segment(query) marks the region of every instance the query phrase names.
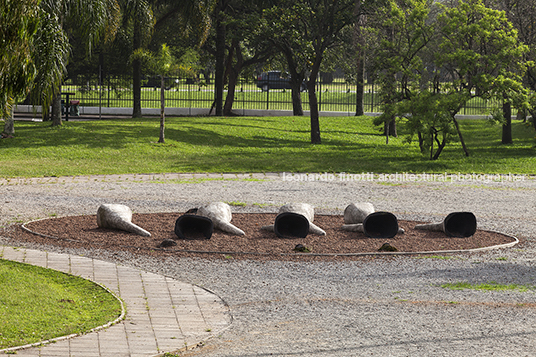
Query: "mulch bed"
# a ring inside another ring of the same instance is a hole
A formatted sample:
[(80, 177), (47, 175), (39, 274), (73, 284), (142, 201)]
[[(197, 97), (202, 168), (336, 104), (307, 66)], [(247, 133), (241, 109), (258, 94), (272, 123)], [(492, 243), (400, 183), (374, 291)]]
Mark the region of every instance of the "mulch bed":
[[(321, 254), (339, 255), (337, 259), (352, 258), (341, 256), (347, 254), (370, 253), (378, 253), (378, 249), (387, 242), (401, 252), (419, 252), (461, 250), (486, 247), (513, 242), (513, 238), (503, 234), (479, 230), (472, 236), (467, 238), (455, 238), (446, 236), (443, 232), (435, 232), (415, 230), (413, 226), (423, 222), (399, 221), (399, 225), (406, 232), (389, 239), (369, 238), (362, 233), (342, 231), (343, 216), (319, 215), (315, 216), (315, 224), (326, 231), (326, 236), (309, 235), (305, 238), (287, 239), (279, 238), (272, 232), (261, 230), (261, 226), (273, 224), (276, 214), (233, 214), (232, 223), (244, 231), (246, 236), (235, 236), (216, 230), (210, 239), (179, 239), (174, 232), (175, 222), (182, 213), (157, 213), (155, 214), (134, 214), (132, 222), (152, 233), (152, 237), (143, 237), (130, 233), (97, 227), (96, 216), (74, 216), (48, 219), (27, 223), (26, 228), (49, 237), (40, 236), (26, 232), (19, 226), (5, 234), (18, 241), (25, 241), (71, 247), (98, 248), (114, 251), (128, 251), (139, 254), (147, 254), (157, 256), (167, 256), (171, 255), (234, 259), (282, 259), (289, 260), (318, 259)], [(157, 248), (164, 239), (173, 239), (178, 245), (168, 248)], [(310, 249), (311, 253), (297, 253), (293, 250), (299, 243)]]

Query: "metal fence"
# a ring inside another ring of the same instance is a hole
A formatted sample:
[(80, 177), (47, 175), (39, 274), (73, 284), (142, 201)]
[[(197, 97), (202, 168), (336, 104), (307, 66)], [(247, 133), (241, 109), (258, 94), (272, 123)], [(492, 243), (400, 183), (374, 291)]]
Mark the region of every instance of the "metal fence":
[[(128, 77), (106, 77), (100, 84), (98, 80), (87, 80), (83, 83), (76, 83), (70, 80), (62, 86), (62, 90), (71, 93), (70, 100), (79, 100), (81, 106), (94, 107), (131, 108), (133, 101), (132, 79)], [(252, 109), (269, 110), (292, 110), (292, 103), (290, 87), (286, 79), (268, 81), (268, 87), (261, 80), (241, 79), (236, 88), (233, 110), (239, 111)], [(181, 78), (173, 78), (165, 77), (165, 105), (169, 108), (211, 108), (214, 100), (214, 81), (207, 82)], [(318, 81), (316, 89), (320, 112), (343, 112), (353, 116), (356, 111), (356, 100), (357, 86), (346, 81), (342, 78), (335, 78), (329, 81)], [(156, 76), (143, 78), (141, 100), (142, 108), (160, 108), (160, 78)], [(369, 83), (365, 85), (364, 102), (364, 112), (381, 112), (378, 87), (373, 84)], [(493, 103), (477, 98), (470, 101), (466, 107), (459, 113), (465, 115), (487, 115)], [(309, 110), (308, 92), (301, 92), (303, 109)], [(224, 96), (228, 95), (226, 90)]]

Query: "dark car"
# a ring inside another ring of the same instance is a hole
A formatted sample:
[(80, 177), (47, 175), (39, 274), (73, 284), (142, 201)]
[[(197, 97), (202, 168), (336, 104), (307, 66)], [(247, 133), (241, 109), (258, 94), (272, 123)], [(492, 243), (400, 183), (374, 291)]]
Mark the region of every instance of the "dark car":
[[(290, 81), (290, 77), (285, 73), (280, 72), (282, 71), (268, 71), (270, 72), (265, 72), (259, 75), (257, 79), (257, 87), (261, 88), (263, 92), (272, 89), (291, 89)], [(301, 91), (306, 91), (306, 85), (304, 81), (301, 85)]]
[[(160, 88), (161, 86), (161, 77), (159, 76), (152, 76), (148, 77), (144, 77), (142, 81), (142, 87)], [(168, 90), (172, 88), (178, 81), (172, 78), (166, 77), (164, 77), (164, 86), (166, 90)]]

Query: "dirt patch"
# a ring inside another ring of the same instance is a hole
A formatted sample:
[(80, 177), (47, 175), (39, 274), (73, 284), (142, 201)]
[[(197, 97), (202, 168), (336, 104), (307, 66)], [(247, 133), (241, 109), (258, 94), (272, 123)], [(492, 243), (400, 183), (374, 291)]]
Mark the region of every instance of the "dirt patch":
[[(296, 260), (326, 258), (317, 256), (324, 254), (339, 255), (338, 259), (352, 259), (341, 255), (365, 253), (376, 253), (384, 243), (388, 243), (400, 252), (416, 252), (460, 250), (486, 247), (513, 242), (513, 238), (503, 234), (479, 230), (470, 238), (455, 238), (446, 236), (443, 232), (434, 232), (415, 230), (413, 226), (423, 222), (399, 221), (399, 226), (405, 230), (405, 234), (400, 234), (390, 239), (367, 238), (363, 233), (342, 231), (343, 216), (319, 215), (315, 216), (315, 224), (327, 231), (327, 236), (310, 235), (302, 239), (280, 239), (272, 232), (261, 230), (261, 226), (273, 224), (276, 214), (233, 214), (233, 224), (245, 231), (246, 236), (234, 236), (215, 229), (211, 239), (179, 239), (174, 232), (175, 221), (182, 213), (158, 213), (156, 214), (134, 214), (132, 222), (151, 232), (152, 237), (143, 237), (130, 233), (97, 227), (96, 216), (76, 216), (47, 219), (26, 224), (26, 228), (49, 237), (40, 236), (26, 232), (19, 226), (6, 234), (16, 240), (70, 247), (99, 248), (114, 251), (128, 251), (140, 254), (163, 256), (169, 255), (214, 257), (219, 258), (274, 259)], [(164, 239), (174, 240), (178, 245), (167, 248), (157, 248)], [(294, 249), (299, 243), (309, 249), (310, 253), (297, 253)]]

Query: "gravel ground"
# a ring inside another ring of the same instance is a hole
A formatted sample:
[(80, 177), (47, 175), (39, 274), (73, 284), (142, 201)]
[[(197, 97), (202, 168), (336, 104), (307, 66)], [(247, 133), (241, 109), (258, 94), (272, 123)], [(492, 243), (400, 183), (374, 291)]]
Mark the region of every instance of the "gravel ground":
[(279, 175), (266, 174), (247, 177), (192, 177), (184, 175), (150, 175), (33, 179), (0, 181), (0, 224), (9, 227), (10, 223), (58, 215), (94, 214), (101, 203), (120, 203), (128, 205), (136, 212), (178, 212), (213, 201), (242, 202), (248, 205), (232, 208), (236, 212), (276, 212), (280, 205), (290, 202), (305, 202), (315, 205), (317, 213), (340, 214), (350, 202), (372, 202), (378, 210), (389, 211), (406, 220), (440, 221), (450, 212), (467, 210), (475, 213), (480, 228), (496, 230), (516, 235), (522, 242), (516, 247), (479, 253), (451, 255), (443, 259), (428, 257), (365, 258), (355, 261), (296, 262), (169, 258), (165, 260), (96, 250), (74, 252), (163, 274), (204, 287), (216, 293), (228, 303), (234, 316), (234, 326), (222, 335), (208, 341), (206, 345), (184, 354), (190, 356), (467, 356), (536, 356), (536, 292), (455, 290), (441, 289), (440, 284), (467, 281), (471, 283), (496, 282), (506, 284), (536, 285), (536, 180), (529, 178), (514, 182), (486, 182), (477, 180), (461, 182), (399, 182), (322, 180), (314, 181), (286, 181)]

